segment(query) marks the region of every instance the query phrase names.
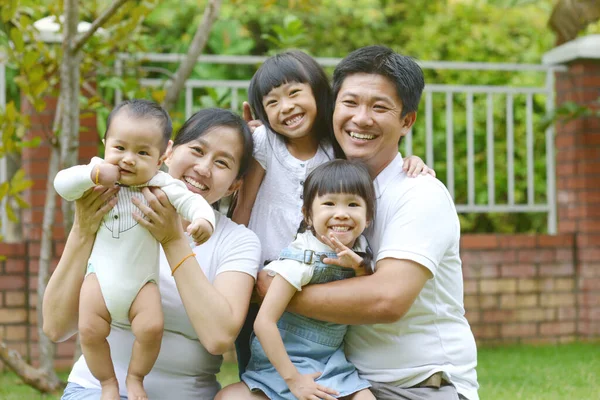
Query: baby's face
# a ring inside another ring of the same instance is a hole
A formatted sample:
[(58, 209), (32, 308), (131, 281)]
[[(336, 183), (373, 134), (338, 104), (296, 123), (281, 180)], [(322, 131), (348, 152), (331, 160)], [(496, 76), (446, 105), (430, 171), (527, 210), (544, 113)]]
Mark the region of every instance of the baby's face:
[(111, 122), (105, 143), (105, 161), (118, 166), (121, 174), (120, 183), (130, 186), (140, 185), (149, 181), (157, 172), (162, 162), (161, 152), (162, 138), (162, 129), (157, 120), (152, 118), (140, 119), (129, 116), (125, 111), (117, 114)]

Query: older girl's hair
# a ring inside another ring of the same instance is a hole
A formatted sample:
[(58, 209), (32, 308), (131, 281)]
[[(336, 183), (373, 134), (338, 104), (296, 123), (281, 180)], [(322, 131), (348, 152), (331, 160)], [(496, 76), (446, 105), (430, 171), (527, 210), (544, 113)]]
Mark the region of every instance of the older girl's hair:
[(209, 108), (198, 111), (189, 118), (179, 130), (174, 139), (173, 147), (175, 147), (198, 139), (209, 132), (216, 131), (221, 127), (230, 127), (237, 130), (243, 143), (243, 150), (239, 170), (237, 174), (238, 179), (242, 178), (247, 171), (252, 157), (253, 145), (252, 133), (244, 120), (239, 116), (231, 111), (218, 108)]
[(315, 100), (317, 113), (313, 127), (314, 132), (320, 143), (326, 143), (333, 146), (336, 158), (344, 158), (343, 152), (334, 137), (332, 119), (334, 100), (329, 80), (324, 70), (312, 57), (301, 51), (291, 50), (273, 56), (265, 61), (251, 79), (248, 91), (249, 103), (254, 114), (268, 129), (272, 131), (262, 100), (271, 90), (287, 83), (295, 82), (308, 84), (311, 88)]

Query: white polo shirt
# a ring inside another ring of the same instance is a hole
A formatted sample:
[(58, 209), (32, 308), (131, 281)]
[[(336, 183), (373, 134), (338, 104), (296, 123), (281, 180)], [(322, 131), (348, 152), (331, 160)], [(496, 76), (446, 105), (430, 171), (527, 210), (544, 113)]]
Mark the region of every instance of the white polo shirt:
[(400, 153), (374, 180), (377, 196), (375, 224), (366, 232), (377, 261), (386, 258), (402, 259), (414, 261), (429, 269), (433, 276), (426, 284), (407, 313), (397, 323), (351, 326), (345, 339), (345, 350), (349, 360), (357, 367), (362, 377), (373, 381), (393, 384), (402, 387), (414, 386), (436, 372), (443, 371), (456, 387), (459, 393), (471, 400), (478, 400), (476, 367), (477, 361), (476, 347), (473, 335), (464, 314), (462, 269), (459, 251), (460, 226), (453, 200), (443, 184), (429, 175), (414, 179), (407, 177), (402, 169), (403, 161)]

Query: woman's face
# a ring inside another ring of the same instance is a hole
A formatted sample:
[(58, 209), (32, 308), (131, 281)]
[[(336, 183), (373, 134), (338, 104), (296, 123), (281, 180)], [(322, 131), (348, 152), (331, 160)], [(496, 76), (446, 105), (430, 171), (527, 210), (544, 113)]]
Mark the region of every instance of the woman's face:
[(169, 168), (169, 174), (176, 179), (182, 180), (191, 191), (202, 195), (208, 203), (212, 204), (224, 197), (229, 195), (239, 187), (241, 180), (236, 179), (239, 171), (243, 150), (243, 144), (241, 134), (237, 129), (226, 126), (219, 126), (212, 129), (198, 138), (187, 143), (182, 144), (167, 150), (166, 164)]

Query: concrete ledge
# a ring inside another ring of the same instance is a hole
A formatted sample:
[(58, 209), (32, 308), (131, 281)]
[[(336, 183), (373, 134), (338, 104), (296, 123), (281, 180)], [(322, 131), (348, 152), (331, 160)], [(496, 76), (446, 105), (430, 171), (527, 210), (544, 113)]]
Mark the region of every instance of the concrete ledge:
[(600, 59), (600, 34), (596, 34), (578, 38), (557, 47), (544, 54), (542, 58), (542, 63), (546, 65), (570, 63), (569, 62), (580, 59)]

